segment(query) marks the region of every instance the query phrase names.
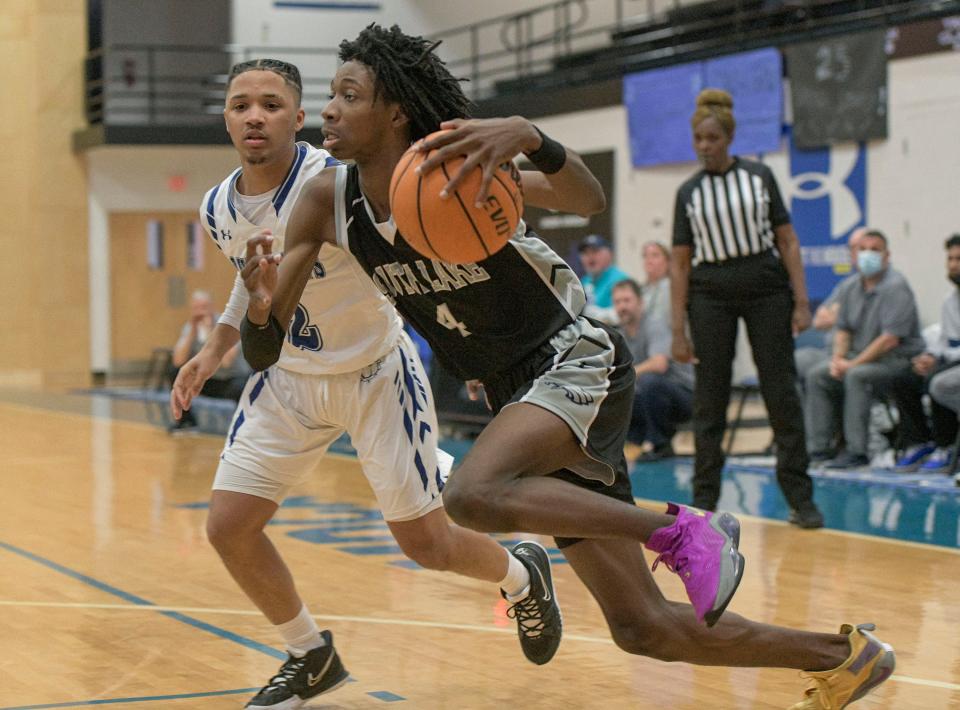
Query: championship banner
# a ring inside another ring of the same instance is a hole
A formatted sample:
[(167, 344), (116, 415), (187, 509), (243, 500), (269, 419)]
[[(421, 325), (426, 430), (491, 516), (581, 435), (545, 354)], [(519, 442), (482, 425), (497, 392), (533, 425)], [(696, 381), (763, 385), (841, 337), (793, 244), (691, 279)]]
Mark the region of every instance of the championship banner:
[(886, 31), (876, 31), (826, 38), (813, 42), (790, 46), (785, 49), (792, 101), (794, 138), (798, 147), (805, 149), (822, 147), (837, 142), (886, 138), (888, 105), (887, 76)]

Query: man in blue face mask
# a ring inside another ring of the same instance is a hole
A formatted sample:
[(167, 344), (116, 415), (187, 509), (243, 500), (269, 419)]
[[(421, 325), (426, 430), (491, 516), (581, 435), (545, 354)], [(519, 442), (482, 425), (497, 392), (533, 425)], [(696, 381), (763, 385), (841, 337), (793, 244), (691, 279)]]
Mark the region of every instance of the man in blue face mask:
[[(869, 465), (867, 446), (870, 408), (874, 399), (885, 391), (897, 376), (911, 367), (910, 358), (923, 350), (916, 303), (912, 290), (903, 276), (889, 265), (890, 254), (886, 237), (878, 230), (870, 230), (862, 237), (857, 253), (858, 279), (842, 291), (831, 359), (814, 367), (808, 375), (805, 414), (812, 461), (827, 462), (827, 468), (845, 469)], [(834, 458), (830, 446), (842, 421), (846, 449)]]

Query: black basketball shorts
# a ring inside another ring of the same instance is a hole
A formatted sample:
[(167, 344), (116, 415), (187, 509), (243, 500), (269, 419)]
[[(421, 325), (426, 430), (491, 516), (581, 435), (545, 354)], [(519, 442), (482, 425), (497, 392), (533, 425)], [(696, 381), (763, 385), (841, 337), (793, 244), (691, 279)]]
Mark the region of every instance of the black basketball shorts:
[[(550, 411), (565, 421), (579, 441), (587, 459), (581, 464), (549, 474), (583, 488), (633, 504), (633, 497), (623, 450), (631, 416), (635, 379), (631, 353), (621, 335), (612, 328), (582, 315), (578, 320), (559, 331), (522, 362), (510, 370), (483, 384), (494, 412), (518, 402), (530, 403)], [(580, 538), (555, 538), (561, 548), (577, 542)]]

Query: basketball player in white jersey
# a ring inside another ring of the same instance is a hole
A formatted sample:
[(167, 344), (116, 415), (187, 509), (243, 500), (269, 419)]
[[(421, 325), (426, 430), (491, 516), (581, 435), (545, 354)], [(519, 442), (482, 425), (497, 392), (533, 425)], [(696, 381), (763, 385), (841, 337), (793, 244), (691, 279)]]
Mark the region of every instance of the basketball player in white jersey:
[[(346, 430), (390, 529), (405, 554), (423, 566), (498, 583), (512, 606), (525, 656), (537, 664), (547, 663), (560, 643), (561, 624), (545, 550), (534, 542), (521, 542), (511, 554), (489, 537), (451, 524), (443, 511), (441, 494), (453, 458), (437, 449), (437, 423), (429, 385), (420, 360), (394, 309), (351, 256), (337, 246), (321, 247), (276, 365), (250, 379), (234, 416), (215, 476), (207, 526), (209, 539), (239, 586), (275, 626), (287, 647), (290, 657), (246, 707), (292, 709), (346, 681), (348, 675), (333, 646), (331, 632), (319, 629), (297, 592), (289, 570), (263, 530), (290, 489), (312, 472), (328, 447)], [(269, 234), (274, 251), (282, 251), (285, 223), (305, 182), (335, 160), (327, 152), (294, 140), (304, 121), (299, 70), (286, 62), (263, 59), (234, 65), (228, 80), (225, 116), (227, 129), (242, 165), (206, 194), (199, 210), (203, 227), (238, 270), (243, 268), (249, 238)], [(238, 276), (225, 311), (203, 349), (182, 367), (171, 392), (171, 412), (178, 419), (238, 340), (249, 296)]]

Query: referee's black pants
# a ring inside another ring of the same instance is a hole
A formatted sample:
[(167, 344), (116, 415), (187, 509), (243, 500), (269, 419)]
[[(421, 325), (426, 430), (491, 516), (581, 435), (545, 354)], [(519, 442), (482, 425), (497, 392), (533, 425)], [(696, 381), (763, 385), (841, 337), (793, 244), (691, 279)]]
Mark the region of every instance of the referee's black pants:
[(694, 506), (714, 510), (720, 495), (722, 472), (725, 461), (722, 445), (726, 425), (739, 318), (745, 322), (762, 393), (777, 446), (777, 480), (789, 505), (795, 509), (812, 500), (813, 484), (807, 472), (809, 460), (806, 448), (802, 407), (797, 389), (792, 328), (793, 298), (785, 268), (776, 256), (768, 254), (736, 259), (721, 265), (704, 264), (693, 268), (690, 278), (688, 314), (695, 355), (698, 359), (693, 406), (693, 424), (695, 437)]

